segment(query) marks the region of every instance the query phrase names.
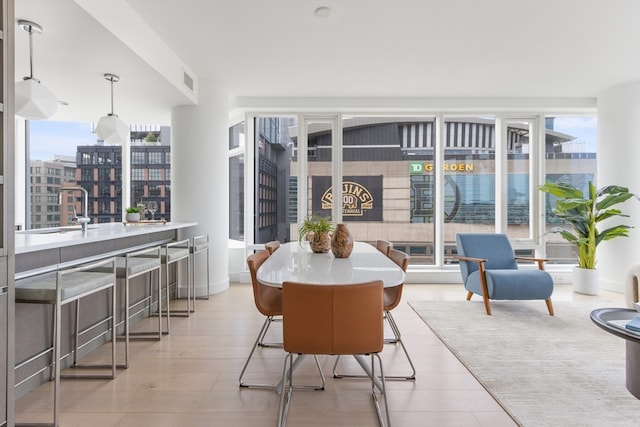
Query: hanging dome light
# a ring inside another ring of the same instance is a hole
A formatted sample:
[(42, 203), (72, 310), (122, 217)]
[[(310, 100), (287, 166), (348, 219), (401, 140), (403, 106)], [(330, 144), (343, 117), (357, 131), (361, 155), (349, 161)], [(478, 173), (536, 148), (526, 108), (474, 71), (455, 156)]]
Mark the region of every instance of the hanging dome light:
[(29, 33), (29, 47), (30, 75), (26, 77), (15, 85), (15, 114), (23, 117), (29, 120), (40, 120), (47, 119), (54, 115), (57, 111), (58, 105), (56, 96), (37, 79), (33, 75), (33, 44), (32, 40), (33, 34), (42, 34), (42, 27), (35, 23), (21, 19), (18, 23), (20, 28)]
[(100, 118), (96, 127), (95, 132), (99, 138), (108, 143), (117, 144), (123, 144), (128, 140), (130, 133), (130, 127), (125, 123), (114, 113), (113, 104), (113, 83), (119, 81), (119, 76), (107, 73), (104, 76), (106, 80), (110, 81), (111, 85), (111, 113), (108, 114)]

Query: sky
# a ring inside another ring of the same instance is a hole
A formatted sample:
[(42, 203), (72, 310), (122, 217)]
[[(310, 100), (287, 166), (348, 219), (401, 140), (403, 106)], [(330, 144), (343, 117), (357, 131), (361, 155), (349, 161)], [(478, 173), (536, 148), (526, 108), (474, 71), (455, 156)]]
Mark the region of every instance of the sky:
[(77, 145), (94, 145), (97, 141), (97, 136), (91, 130), (92, 123), (74, 122), (60, 122), (43, 120), (43, 121), (30, 121), (31, 140), (30, 149), (30, 158), (34, 160), (49, 160), (55, 155), (66, 155), (75, 157)]
[(586, 152), (596, 152), (597, 138), (597, 119), (594, 117), (586, 117), (557, 117), (554, 122), (554, 130), (576, 137), (576, 140), (585, 144)]

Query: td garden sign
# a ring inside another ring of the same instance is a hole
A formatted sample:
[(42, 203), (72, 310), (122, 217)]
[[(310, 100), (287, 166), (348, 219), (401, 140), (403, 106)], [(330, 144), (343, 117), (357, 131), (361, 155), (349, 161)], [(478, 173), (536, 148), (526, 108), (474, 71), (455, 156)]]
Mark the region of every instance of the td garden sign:
[[(377, 176), (345, 176), (343, 180), (342, 189), (342, 215), (352, 221), (382, 221), (382, 175)], [(314, 214), (318, 214), (330, 216), (334, 200), (330, 176), (312, 176), (312, 209)]]
[[(457, 163), (453, 162), (443, 164), (443, 168), (445, 172), (474, 172), (474, 167), (473, 163), (467, 163), (461, 162)], [(411, 174), (422, 174), (426, 172), (432, 172), (434, 167), (433, 163), (429, 162), (411, 162), (409, 166)]]

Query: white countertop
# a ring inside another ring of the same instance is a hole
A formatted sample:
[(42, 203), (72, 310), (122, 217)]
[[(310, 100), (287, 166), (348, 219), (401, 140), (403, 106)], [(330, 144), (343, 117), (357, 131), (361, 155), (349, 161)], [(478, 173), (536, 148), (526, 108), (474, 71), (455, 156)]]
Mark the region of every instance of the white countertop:
[(281, 287), (283, 282), (290, 281), (317, 284), (349, 284), (381, 279), (386, 287), (393, 287), (404, 283), (405, 277), (403, 270), (387, 257), (370, 244), (362, 242), (354, 242), (354, 248), (349, 258), (336, 258), (330, 253), (320, 254), (312, 253), (308, 245), (302, 246), (297, 242), (289, 242), (281, 245), (262, 265), (258, 270), (257, 275), (259, 281), (270, 286)]
[(19, 231), (15, 231), (15, 253), (20, 254), (43, 250), (96, 242), (126, 237), (179, 229), (196, 226), (197, 222), (166, 222), (168, 223), (129, 225), (118, 223), (88, 224), (88, 229), (84, 232), (78, 226), (70, 227), (62, 227), (55, 229), (39, 229)]

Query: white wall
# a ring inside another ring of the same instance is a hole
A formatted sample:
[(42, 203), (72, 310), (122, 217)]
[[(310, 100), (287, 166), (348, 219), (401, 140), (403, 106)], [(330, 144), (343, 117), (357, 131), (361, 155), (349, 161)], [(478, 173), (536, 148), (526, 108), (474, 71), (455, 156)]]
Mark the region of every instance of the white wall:
[[(194, 229), (188, 231), (190, 235), (208, 234), (210, 250), (210, 277), (211, 293), (221, 292), (229, 288), (228, 245), (229, 199), (228, 182), (228, 95), (208, 80), (200, 80), (199, 85), (199, 106), (179, 106), (172, 110), (172, 163), (171, 167), (172, 219), (176, 221), (196, 221), (199, 225)], [(196, 295), (203, 295), (202, 280), (196, 280)], [(205, 277), (201, 268), (196, 273), (199, 278)]]
[[(598, 97), (598, 148), (597, 187), (614, 184), (629, 187), (630, 191), (640, 195), (640, 81), (604, 90)], [(617, 221), (634, 226), (628, 238), (619, 238), (601, 243), (598, 248), (597, 258), (598, 262), (597, 267), (600, 272), (600, 284), (602, 288), (622, 292), (624, 288), (625, 273), (631, 265), (640, 263), (640, 203), (633, 199), (620, 206), (624, 212), (632, 216), (628, 219), (612, 219), (610, 225)]]

